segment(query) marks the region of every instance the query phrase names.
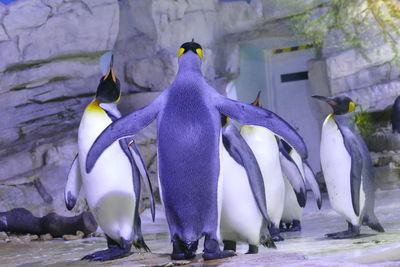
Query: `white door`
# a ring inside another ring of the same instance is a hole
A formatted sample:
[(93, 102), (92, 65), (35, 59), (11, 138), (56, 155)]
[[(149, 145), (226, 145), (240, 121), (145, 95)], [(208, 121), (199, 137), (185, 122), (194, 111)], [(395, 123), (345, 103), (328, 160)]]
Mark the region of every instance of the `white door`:
[(315, 172), (320, 172), (319, 152), (321, 125), (319, 125), (319, 109), (315, 100), (311, 96), (311, 92), (308, 77), (308, 71), (307, 62), (311, 59), (315, 58), (314, 49), (301, 50), (288, 52), (276, 53), (271, 50), (265, 50), (267, 88), (268, 106), (275, 112), (293, 126), (303, 138), (307, 146), (309, 154), (309, 162)]

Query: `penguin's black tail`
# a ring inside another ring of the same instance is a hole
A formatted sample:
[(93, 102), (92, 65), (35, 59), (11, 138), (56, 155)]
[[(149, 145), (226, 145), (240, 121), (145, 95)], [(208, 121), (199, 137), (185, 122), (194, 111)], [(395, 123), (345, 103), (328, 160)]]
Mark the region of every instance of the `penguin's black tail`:
[(382, 226), (378, 220), (378, 219), (375, 215), (375, 214), (371, 212), (370, 214), (365, 214), (362, 219), (362, 223), (363, 225), (367, 225), (372, 229), (378, 232), (385, 232), (384, 228)]

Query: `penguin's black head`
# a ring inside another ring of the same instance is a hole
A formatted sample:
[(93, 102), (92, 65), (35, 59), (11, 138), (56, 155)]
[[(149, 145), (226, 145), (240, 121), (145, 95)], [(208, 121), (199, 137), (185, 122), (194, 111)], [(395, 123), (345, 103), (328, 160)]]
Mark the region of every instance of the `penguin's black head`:
[(112, 64), (113, 59), (111, 59), (111, 63), (108, 71), (106, 75), (101, 78), (97, 90), (95, 98), (101, 102), (99, 103), (116, 103), (119, 101), (121, 94), (120, 86), (120, 82), (116, 77), (113, 69)]
[(315, 95), (311, 96), (319, 100), (326, 102), (332, 107), (334, 112), (332, 113), (335, 115), (341, 115), (352, 112), (354, 111), (356, 104), (348, 97), (344, 96), (340, 96), (333, 98), (331, 98), (323, 96), (322, 96)]
[(258, 107), (261, 107), (260, 99), (260, 95), (261, 91), (259, 91), (256, 98), (251, 104)]
[(181, 46), (178, 52), (178, 59), (185, 53), (189, 51), (191, 51), (196, 54), (197, 54), (202, 61), (203, 57), (203, 51), (201, 46), (192, 39), (192, 41), (191, 42), (187, 42), (181, 45)]

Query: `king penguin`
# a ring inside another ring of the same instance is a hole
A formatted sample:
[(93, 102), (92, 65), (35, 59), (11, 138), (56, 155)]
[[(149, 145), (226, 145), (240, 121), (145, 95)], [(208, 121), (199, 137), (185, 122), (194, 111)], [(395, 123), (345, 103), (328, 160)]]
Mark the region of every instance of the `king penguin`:
[[(122, 139), (106, 149), (94, 167), (92, 173), (87, 173), (85, 168), (86, 162), (86, 156), (91, 146), (101, 132), (110, 124), (121, 116), (116, 106), (121, 96), (120, 84), (113, 71), (113, 55), (109, 52), (102, 56), (101, 61), (104, 76), (100, 79), (95, 98), (85, 109), (78, 129), (78, 154), (73, 163), (69, 173), (65, 191), (65, 198), (66, 206), (70, 211), (75, 205), (82, 185), (88, 205), (98, 224), (106, 235), (108, 248), (83, 257), (83, 259), (94, 261), (104, 261), (124, 257), (130, 254), (132, 242), (138, 248), (149, 250), (143, 239), (139, 214), (140, 187), (139, 172), (142, 176), (145, 184), (150, 193), (152, 214), (154, 219), (154, 198), (148, 175), (142, 159), (134, 143), (129, 143), (127, 139)], [(104, 68), (105, 63), (108, 67)]]
[(326, 234), (328, 238), (338, 239), (355, 237), (360, 234), (360, 224), (367, 225), (372, 229), (376, 231), (383, 232), (384, 230), (374, 213), (374, 172), (369, 152), (367, 147), (360, 135), (352, 117), (352, 113), (355, 108), (355, 104), (350, 98), (343, 96), (332, 98), (314, 95), (313, 97), (329, 104), (333, 109), (333, 113), (329, 114), (325, 120), (322, 127), (321, 142), (320, 151), (321, 165), (325, 180), (331, 205), (334, 210), (345, 218), (348, 224), (348, 230), (334, 233)]
[[(223, 130), (222, 135), (223, 141), (223, 145), (221, 161), (221, 170), (223, 178), (223, 190), (221, 220), (221, 234), (224, 245), (224, 250), (231, 250), (236, 251), (236, 242), (239, 241), (249, 243), (249, 248), (247, 254), (253, 254), (258, 253), (258, 245), (275, 248), (276, 247), (269, 233), (268, 226), (271, 223), (267, 214), (267, 210), (264, 184), (262, 174), (257, 162), (256, 158), (237, 128), (231, 120), (227, 121), (229, 119), (222, 115), (222, 121)], [(261, 203), (257, 203), (257, 199), (253, 195), (252, 187), (261, 191)], [(255, 187), (250, 185), (255, 182)]]
[(318, 208), (321, 209), (322, 201), (320, 190), (313, 171), (306, 160), (302, 160), (299, 154), (283, 140), (279, 140), (280, 159), (285, 185), (285, 203), (280, 225), (280, 231), (290, 231), (292, 232), (301, 230), (301, 220), (303, 209), (306, 203), (306, 198), (300, 195), (299, 192), (303, 192), (306, 197), (306, 184), (308, 183), (314, 195)]
[[(285, 239), (280, 235), (279, 226), (283, 211), (285, 194), (285, 187), (279, 156), (279, 148), (274, 133), (266, 128), (254, 125), (243, 125), (240, 132), (244, 139), (250, 147), (256, 158), (262, 174), (264, 181), (267, 205), (267, 212), (272, 224), (268, 227), (274, 241), (281, 241)], [(259, 94), (258, 93), (256, 100), (251, 104), (260, 108)]]
[(226, 98), (219, 93), (207, 83), (201, 72), (201, 64), (203, 57), (203, 51), (200, 45), (193, 41), (182, 44), (178, 52), (178, 72), (172, 84), (166, 89), (149, 105), (126, 116), (114, 122), (103, 131), (91, 147), (86, 160), (86, 171), (91, 172), (97, 160), (101, 158), (102, 153), (116, 141), (122, 138), (134, 135), (153, 121), (157, 119), (157, 155), (161, 197), (163, 202), (173, 248), (171, 259), (192, 259), (196, 254), (198, 240), (205, 236), (203, 258), (207, 260), (228, 257), (235, 255), (234, 251), (221, 251), (219, 245), (220, 235), (219, 231), (222, 196), (222, 189), (220, 175), (220, 161), (222, 140), (220, 116), (222, 114), (243, 124), (251, 124), (266, 127), (284, 139), (299, 152), (302, 158), (307, 158), (307, 150), (302, 139), (293, 128), (272, 112), (250, 105)]

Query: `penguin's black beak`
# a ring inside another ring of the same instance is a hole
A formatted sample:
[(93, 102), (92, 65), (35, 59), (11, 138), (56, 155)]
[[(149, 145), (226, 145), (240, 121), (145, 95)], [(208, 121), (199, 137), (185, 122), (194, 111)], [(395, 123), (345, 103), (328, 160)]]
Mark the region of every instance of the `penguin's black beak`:
[(323, 96), (316, 95), (312, 95), (312, 97), (325, 102), (332, 106), (336, 106), (337, 104), (337, 102), (331, 98)]
[(258, 107), (261, 107), (260, 100), (260, 95), (261, 91), (259, 91), (255, 100), (251, 104)]

